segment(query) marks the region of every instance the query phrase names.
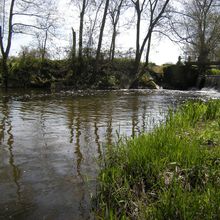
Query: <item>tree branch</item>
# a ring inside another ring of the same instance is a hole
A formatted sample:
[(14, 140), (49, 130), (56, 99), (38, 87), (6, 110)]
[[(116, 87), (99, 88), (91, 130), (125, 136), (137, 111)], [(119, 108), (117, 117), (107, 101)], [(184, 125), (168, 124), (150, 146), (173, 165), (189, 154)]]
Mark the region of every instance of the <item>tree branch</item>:
[(45, 17), (40, 15), (34, 14), (24, 13), (20, 13), (16, 12), (18, 13), (13, 13), (13, 15), (18, 16), (27, 16), (40, 18), (44, 18)]
[(12, 25), (13, 26), (11, 27), (18, 26), (28, 27), (40, 30), (44, 30), (48, 29), (44, 27), (40, 27), (33, 25), (21, 23), (15, 23)]

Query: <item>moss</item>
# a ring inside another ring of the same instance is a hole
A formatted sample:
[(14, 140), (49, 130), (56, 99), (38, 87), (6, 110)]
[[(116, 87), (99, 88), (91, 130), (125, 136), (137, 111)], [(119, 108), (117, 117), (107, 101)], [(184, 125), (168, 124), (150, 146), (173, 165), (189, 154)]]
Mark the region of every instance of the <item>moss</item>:
[(139, 80), (138, 84), (139, 88), (143, 88), (156, 89), (158, 88), (158, 85), (153, 81), (155, 80), (151, 77), (150, 73), (146, 73), (144, 74), (143, 74)]

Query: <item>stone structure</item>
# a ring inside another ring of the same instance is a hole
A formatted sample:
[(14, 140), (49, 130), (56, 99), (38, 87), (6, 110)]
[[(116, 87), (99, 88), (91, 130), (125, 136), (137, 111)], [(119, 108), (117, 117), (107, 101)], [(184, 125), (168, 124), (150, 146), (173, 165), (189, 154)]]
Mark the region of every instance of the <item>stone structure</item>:
[(212, 88), (217, 90), (220, 91), (220, 76), (218, 75), (206, 75), (204, 76), (199, 76), (198, 79), (197, 83), (197, 87), (200, 89), (205, 87), (206, 88)]
[(197, 79), (199, 74), (197, 69), (192, 67), (193, 66), (185, 65), (180, 65), (176, 64), (178, 65), (171, 65), (165, 68), (164, 69), (164, 76), (163, 80), (162, 87), (168, 89), (173, 89), (186, 90), (196, 86)]

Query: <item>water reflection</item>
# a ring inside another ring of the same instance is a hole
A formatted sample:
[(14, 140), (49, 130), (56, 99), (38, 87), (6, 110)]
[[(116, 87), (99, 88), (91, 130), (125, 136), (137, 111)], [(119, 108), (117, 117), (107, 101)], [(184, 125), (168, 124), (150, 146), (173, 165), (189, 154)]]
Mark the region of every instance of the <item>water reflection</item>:
[[(16, 165), (13, 146), (14, 142), (13, 130), (11, 114), (11, 109), (13, 105), (13, 103), (11, 103), (10, 99), (4, 97), (1, 103), (2, 113), (2, 117), (0, 129), (0, 141), (1, 147), (0, 145), (2, 152), (6, 147), (8, 151), (8, 163), (9, 167), (8, 167), (6, 162), (2, 165), (5, 166), (5, 170), (2, 172), (6, 174), (7, 175), (1, 175), (1, 181), (5, 181), (6, 183), (10, 182), (11, 178), (13, 182), (15, 187), (16, 195), (16, 204), (23, 206), (21, 190), (21, 186), (20, 182), (21, 176), (21, 172), (18, 166)], [(5, 206), (5, 210), (8, 211), (8, 207), (6, 203)], [(5, 159), (7, 158), (2, 158)], [(10, 191), (12, 190), (11, 188)], [(1, 212), (0, 215), (1, 217)]]
[(13, 150), (13, 145), (14, 141), (12, 131), (12, 126), (10, 121), (8, 121), (8, 127), (9, 127), (7, 131), (8, 137), (8, 141), (7, 141), (9, 153), (9, 163), (11, 166), (12, 170), (12, 174), (14, 182), (16, 186), (17, 190), (16, 189), (17, 197), (20, 204), (21, 202), (21, 187), (19, 181), (19, 180), (21, 177), (21, 172), (17, 166), (15, 164)]
[(99, 133), (98, 135), (99, 130), (98, 126), (99, 120), (98, 122), (98, 117), (97, 115), (95, 116), (94, 127), (95, 142), (97, 145), (97, 150), (99, 157), (98, 155), (99, 159), (100, 159), (102, 155), (101, 147)]
[(205, 97), (204, 93), (186, 92), (154, 91), (143, 90), (138, 92), (130, 91), (98, 92), (91, 95), (74, 94), (74, 93), (47, 95), (34, 93), (24, 98), (11, 95), (0, 99), (0, 195), (0, 218), (5, 218), (11, 216), (15, 218), (32, 219), (90, 219), (90, 193), (94, 193), (95, 187), (95, 180), (97, 173), (97, 159), (101, 157), (107, 145), (113, 145), (117, 138), (117, 134), (134, 137), (143, 131), (149, 131), (157, 124), (164, 119), (168, 108), (182, 102), (188, 98)]
[(81, 123), (80, 118), (80, 113), (78, 112), (76, 119), (76, 134), (75, 153), (77, 157), (77, 166), (76, 164), (77, 169), (77, 173), (79, 177), (83, 180), (83, 178), (81, 174), (81, 163), (83, 159), (83, 156), (80, 150), (80, 141), (81, 131), (80, 127)]
[[(111, 104), (109, 107), (108, 105), (107, 117), (106, 115), (107, 120), (106, 131), (106, 139), (107, 145), (110, 145), (108, 146), (112, 145), (112, 141), (113, 133), (112, 135), (113, 130), (112, 125), (113, 127), (112, 123), (113, 119), (112, 120), (113, 112), (113, 107)], [(101, 157), (101, 154), (100, 155)]]
[(136, 134), (136, 132), (139, 132), (138, 123), (139, 125), (138, 116), (138, 112), (140, 107), (139, 105), (139, 101), (138, 96), (137, 98), (132, 100), (132, 107), (131, 105), (132, 111), (132, 138), (134, 138)]
[(143, 133), (146, 129), (146, 104), (144, 104), (143, 106), (142, 117), (141, 115), (142, 119), (141, 117), (142, 125), (142, 131)]
[(9, 108), (7, 102), (8, 104), (8, 100), (7, 98), (3, 98), (2, 100), (1, 107), (1, 111), (2, 117), (0, 127), (0, 141), (1, 145), (3, 140), (4, 142), (4, 137), (5, 131), (6, 121), (8, 117), (9, 113)]

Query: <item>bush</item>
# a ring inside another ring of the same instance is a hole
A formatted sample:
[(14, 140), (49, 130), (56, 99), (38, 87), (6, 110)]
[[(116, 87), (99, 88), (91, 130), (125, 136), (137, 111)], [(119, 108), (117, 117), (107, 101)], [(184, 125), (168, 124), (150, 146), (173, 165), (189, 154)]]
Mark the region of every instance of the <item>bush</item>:
[(20, 56), (22, 57), (15, 58), (11, 58), (9, 61), (9, 70), (10, 74), (9, 76), (9, 80), (13, 80), (18, 82), (16, 83), (21, 86), (27, 86), (30, 84), (31, 78), (33, 75), (37, 75), (40, 69), (40, 60), (32, 57), (30, 56)]

